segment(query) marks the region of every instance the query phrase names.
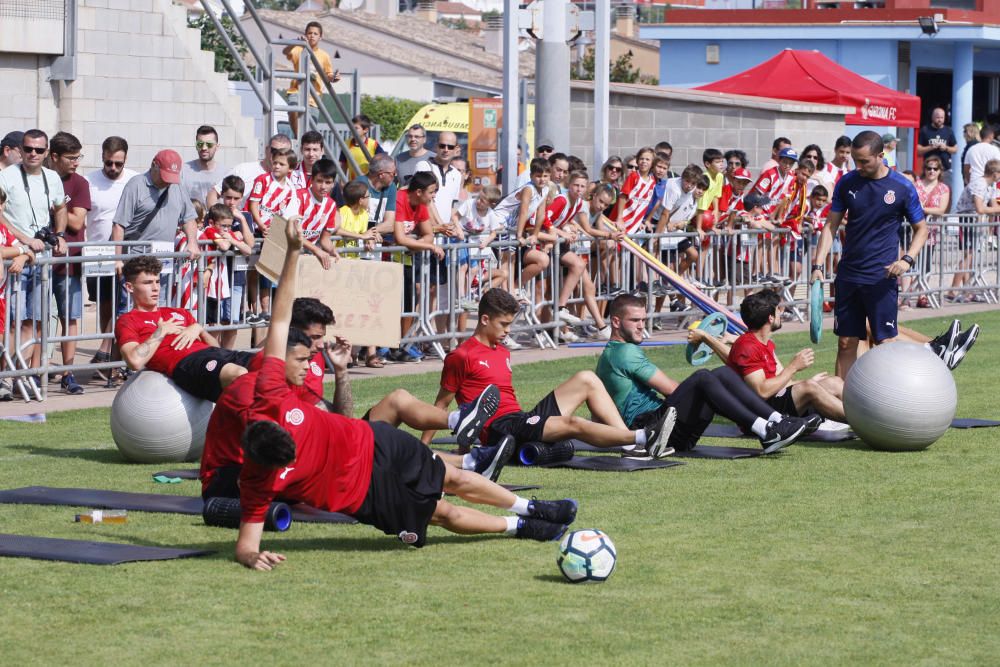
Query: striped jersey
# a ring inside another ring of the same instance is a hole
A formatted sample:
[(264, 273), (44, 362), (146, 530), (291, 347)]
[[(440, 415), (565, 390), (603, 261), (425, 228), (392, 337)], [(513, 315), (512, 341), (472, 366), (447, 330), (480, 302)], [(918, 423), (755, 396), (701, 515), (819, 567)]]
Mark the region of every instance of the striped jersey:
[(622, 189), (622, 196), (626, 199), (618, 219), (627, 234), (635, 233), (641, 225), (645, 214), (652, 199), (656, 183), (654, 178), (650, 175), (643, 177), (636, 171), (632, 171), (626, 179)]
[(567, 223), (573, 223), (580, 212), (583, 208), (585, 201), (581, 198), (571, 205), (566, 194), (558, 194), (546, 209), (546, 218), (549, 225), (553, 227), (560, 228)]
[(256, 178), (247, 201), (247, 206), (245, 210), (249, 211), (249, 202), (257, 202), (260, 207), (260, 220), (265, 229), (270, 225), (271, 218), (275, 215), (281, 215), (285, 217), (297, 214), (297, 208), (292, 209), (296, 205), (294, 185), (289, 178), (281, 182), (276, 181), (270, 173), (265, 173)]
[(752, 189), (766, 196), (770, 201), (767, 207), (764, 207), (764, 211), (768, 213), (772, 212), (776, 206), (785, 195), (794, 180), (794, 175), (790, 172), (782, 177), (777, 166), (763, 171)]
[(328, 197), (322, 201), (317, 200), (309, 188), (302, 188), (296, 192), (296, 206), (301, 219), (301, 227), (304, 239), (314, 243), (318, 240), (324, 230), (328, 230), (332, 233), (336, 227), (336, 216), (337, 206), (332, 197)]

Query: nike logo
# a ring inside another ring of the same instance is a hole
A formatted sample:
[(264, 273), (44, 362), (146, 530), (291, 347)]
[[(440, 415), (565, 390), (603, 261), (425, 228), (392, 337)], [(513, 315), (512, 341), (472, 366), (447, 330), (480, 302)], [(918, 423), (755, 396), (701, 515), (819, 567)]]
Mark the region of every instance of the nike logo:
[(280, 473), (279, 478), (283, 480), (287, 478), (286, 477), (291, 471), (295, 469), (294, 467), (287, 467)]
[(601, 535), (591, 534), (584, 534), (579, 537), (581, 541), (585, 542), (598, 541), (603, 537)]
[(489, 366), (488, 361), (484, 360), (479, 360), (479, 364), (487, 368), (488, 370)]

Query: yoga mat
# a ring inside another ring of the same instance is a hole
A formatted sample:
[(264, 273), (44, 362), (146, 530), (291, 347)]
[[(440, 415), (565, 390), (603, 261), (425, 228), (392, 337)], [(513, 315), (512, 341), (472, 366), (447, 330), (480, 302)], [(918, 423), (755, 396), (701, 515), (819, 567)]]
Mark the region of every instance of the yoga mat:
[[(34, 486), (0, 491), (0, 504), (26, 504), (91, 507), (105, 509), (122, 509), (136, 511), (201, 515), (203, 508), (202, 497), (174, 496), (89, 489)], [(295, 521), (337, 524), (353, 524), (357, 522), (354, 518), (344, 514), (328, 512), (299, 503), (291, 506), (293, 511), (292, 516)]]
[(548, 464), (537, 467), (552, 468), (566, 468), (582, 470), (625, 472), (672, 467), (684, 465), (683, 461), (663, 460), (658, 460), (643, 458), (627, 458), (619, 456), (576, 456), (568, 461)]
[[(848, 430), (827, 431), (821, 429), (799, 440), (802, 442), (842, 442), (856, 439), (857, 437), (853, 432)], [(733, 438), (751, 438), (755, 436), (743, 434), (735, 424), (724, 424), (712, 423), (706, 429), (702, 437)]]
[(956, 418), (951, 422), (951, 427), (961, 429), (988, 427), (995, 427), (1000, 426), (1000, 421), (984, 419), (970, 418)]
[(673, 457), (696, 459), (718, 459), (729, 460), (758, 457), (764, 455), (762, 449), (757, 449), (737, 447), (730, 447), (703, 445), (698, 444), (692, 450), (684, 451), (676, 451)]
[(112, 565), (129, 562), (163, 560), (192, 557), (212, 554), (214, 551), (155, 547), (103, 542), (28, 536), (9, 534), (0, 534), (0, 556), (15, 557), (24, 557), (47, 560), (100, 565)]

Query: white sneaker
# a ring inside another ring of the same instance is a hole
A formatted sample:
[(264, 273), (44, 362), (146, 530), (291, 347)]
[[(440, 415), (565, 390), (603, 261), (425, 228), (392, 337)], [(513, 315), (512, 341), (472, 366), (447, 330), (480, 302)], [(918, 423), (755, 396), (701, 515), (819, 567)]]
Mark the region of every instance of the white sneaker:
[(527, 303), (531, 301), (527, 292), (523, 288), (519, 288), (513, 291), (513, 296), (520, 302)]
[(567, 308), (563, 307), (558, 312), (558, 318), (563, 322), (573, 326), (577, 326), (583, 323), (582, 319), (569, 312)]
[(611, 332), (611, 325), (606, 325), (606, 326), (598, 330), (597, 338), (606, 341), (610, 340)]
[(503, 345), (510, 350), (518, 350), (523, 349), (523, 346), (519, 343), (511, 336), (507, 336), (503, 341)]
[(559, 337), (563, 342), (570, 343), (579, 341), (579, 336), (572, 331), (567, 329), (559, 332)]

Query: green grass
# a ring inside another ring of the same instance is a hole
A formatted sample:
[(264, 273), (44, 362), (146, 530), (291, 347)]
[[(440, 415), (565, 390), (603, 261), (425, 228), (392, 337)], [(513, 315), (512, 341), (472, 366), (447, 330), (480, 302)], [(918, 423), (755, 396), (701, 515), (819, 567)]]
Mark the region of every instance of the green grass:
[[(582, 502), (577, 527), (598, 527), (608, 532), (619, 548), (618, 571), (600, 587), (563, 584), (555, 566), (556, 546), (489, 537), (458, 537), (432, 527), (428, 546), (415, 551), (369, 527), (296, 525), (287, 534), (266, 536), (265, 546), (285, 553), (289, 560), (272, 573), (252, 573), (232, 562), (232, 532), (203, 526), (200, 517), (131, 513), (127, 526), (73, 524), (74, 508), (0, 505), (0, 532), (214, 549), (215, 557), (103, 567), (18, 559), (0, 559), (0, 655), (4, 664), (435, 664), (892, 664), (993, 663), (1000, 654), (1000, 519), (995, 482), (1000, 472), (1000, 429), (952, 430), (926, 452), (895, 454), (874, 452), (861, 445), (800, 445), (767, 460), (696, 461), (668, 470), (624, 474), (509, 468), (504, 481), (541, 484), (540, 497), (576, 497)], [(40, 484), (196, 495), (196, 482), (157, 486), (149, 474), (164, 466), (124, 465), (110, 441), (107, 409), (53, 414), (45, 425), (0, 422), (0, 488)], [(985, 330), (968, 360), (956, 372), (962, 416), (996, 417), (1000, 312), (978, 316)], [(528, 406), (577, 369), (594, 367), (593, 357), (515, 367), (515, 385)], [(436, 375), (359, 381), (355, 390), (359, 413), (399, 384), (428, 401), (436, 394)], [(658, 348), (650, 356), (673, 378), (689, 374), (681, 348)], [(835, 340), (828, 333), (817, 350), (817, 369), (832, 369)], [(778, 336), (778, 348), (786, 359), (808, 342), (804, 334)], [(915, 327), (933, 335), (944, 329), (944, 318), (917, 322)]]

